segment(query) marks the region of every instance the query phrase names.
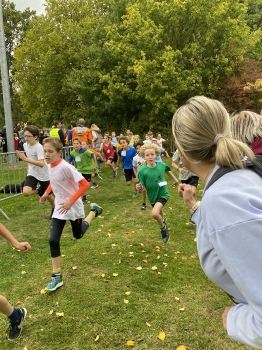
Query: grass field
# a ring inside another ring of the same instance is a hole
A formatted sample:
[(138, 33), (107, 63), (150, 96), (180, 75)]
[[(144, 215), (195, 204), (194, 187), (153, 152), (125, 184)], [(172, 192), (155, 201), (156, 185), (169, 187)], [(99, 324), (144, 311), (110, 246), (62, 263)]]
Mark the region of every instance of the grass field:
[[(176, 189), (171, 187), (171, 179), (167, 176), (168, 186), (171, 197), (164, 209), (170, 231), (170, 240), (166, 245), (162, 242), (157, 224), (150, 216), (150, 209), (144, 212), (140, 211), (141, 203), (141, 194), (137, 199), (132, 199), (133, 187), (127, 187), (120, 169), (117, 179), (113, 179), (109, 169), (102, 167), (103, 180), (98, 180), (99, 188), (87, 191), (89, 203), (84, 204), (88, 214), (90, 202), (96, 202), (104, 208), (102, 216), (94, 219), (86, 235), (80, 241), (72, 241), (71, 224), (67, 223), (61, 240), (63, 287), (51, 294), (41, 294), (51, 275), (51, 263), (48, 243), (50, 222), (48, 218), (50, 211), (49, 204), (39, 205), (37, 196), (26, 198), (21, 196), (0, 202), (0, 208), (11, 218), (10, 222), (1, 215), (1, 222), (21, 241), (29, 241), (33, 248), (27, 254), (14, 249), (1, 238), (0, 243), (1, 267), (0, 294), (4, 294), (13, 305), (27, 308), (28, 315), (24, 324), (22, 336), (14, 342), (10, 342), (6, 339), (7, 319), (1, 314), (0, 321), (0, 349), (55, 350), (78, 350), (128, 349), (127, 341), (134, 341), (132, 349), (143, 350), (175, 349), (200, 350), (208, 349), (234, 350), (249, 349), (229, 339), (222, 326), (221, 315), (225, 307), (232, 304), (226, 294), (210, 282), (202, 272), (197, 255), (195, 237), (195, 227), (189, 223), (189, 211), (178, 196)], [(165, 333), (164, 341), (158, 338), (161, 331)]]

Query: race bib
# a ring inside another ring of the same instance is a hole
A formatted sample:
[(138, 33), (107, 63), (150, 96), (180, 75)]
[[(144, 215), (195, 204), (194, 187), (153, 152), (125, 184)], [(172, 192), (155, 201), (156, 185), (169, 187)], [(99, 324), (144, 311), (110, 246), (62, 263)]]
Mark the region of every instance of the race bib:
[(81, 162), (81, 160), (80, 156), (76, 156), (75, 161), (77, 162)]
[(159, 187), (163, 187), (163, 186), (167, 185), (167, 182), (165, 181), (160, 182), (158, 183)]

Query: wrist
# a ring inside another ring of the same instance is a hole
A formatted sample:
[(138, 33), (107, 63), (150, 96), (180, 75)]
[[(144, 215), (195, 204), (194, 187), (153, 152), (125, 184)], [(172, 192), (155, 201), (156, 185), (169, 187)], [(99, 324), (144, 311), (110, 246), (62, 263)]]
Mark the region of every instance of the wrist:
[(199, 208), (201, 204), (201, 201), (199, 201), (195, 202), (195, 204), (190, 208), (190, 212), (192, 216)]

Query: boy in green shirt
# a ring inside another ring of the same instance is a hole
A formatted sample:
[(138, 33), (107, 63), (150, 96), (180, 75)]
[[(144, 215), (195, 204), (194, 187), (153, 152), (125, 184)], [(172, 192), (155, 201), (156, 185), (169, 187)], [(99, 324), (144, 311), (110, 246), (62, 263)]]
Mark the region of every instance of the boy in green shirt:
[[(81, 148), (81, 140), (77, 138), (74, 138), (73, 141), (72, 145), (74, 149), (70, 153), (70, 155), (67, 162), (71, 163), (74, 158), (74, 160), (76, 169), (78, 170), (88, 182), (91, 182), (92, 176), (92, 174), (96, 171), (97, 167), (95, 154), (89, 150), (88, 150)], [(84, 194), (82, 199), (84, 203), (85, 202), (87, 201), (86, 194)], [(97, 183), (93, 183), (94, 186)]]
[(156, 162), (157, 157), (160, 153), (160, 150), (158, 146), (154, 144), (144, 144), (140, 149), (140, 153), (141, 157), (145, 159), (146, 165), (140, 168), (138, 172), (138, 183), (136, 186), (137, 190), (141, 192), (144, 186), (146, 189), (148, 198), (153, 208), (151, 214), (152, 217), (158, 222), (163, 242), (166, 243), (169, 238), (169, 234), (166, 222), (166, 219), (163, 215), (163, 207), (166, 203), (169, 198), (169, 193), (167, 187), (167, 183), (164, 177), (165, 173), (172, 178), (174, 182), (173, 186), (178, 184), (178, 180), (173, 174), (169, 166), (162, 162)]

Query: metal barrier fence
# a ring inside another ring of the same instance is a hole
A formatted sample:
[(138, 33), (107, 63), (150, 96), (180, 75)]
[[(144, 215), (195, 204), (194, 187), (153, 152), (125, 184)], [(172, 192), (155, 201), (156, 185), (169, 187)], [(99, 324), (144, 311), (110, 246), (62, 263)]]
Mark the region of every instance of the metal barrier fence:
[[(26, 177), (27, 173), (28, 163), (20, 160), (17, 156), (15, 152), (8, 152), (6, 153), (0, 153), (0, 203), (6, 200), (14, 198), (22, 194), (22, 184)], [(72, 147), (64, 147), (63, 152), (63, 158), (67, 160), (70, 153)], [(4, 216), (5, 218), (9, 220), (8, 216), (0, 207), (0, 211)]]

